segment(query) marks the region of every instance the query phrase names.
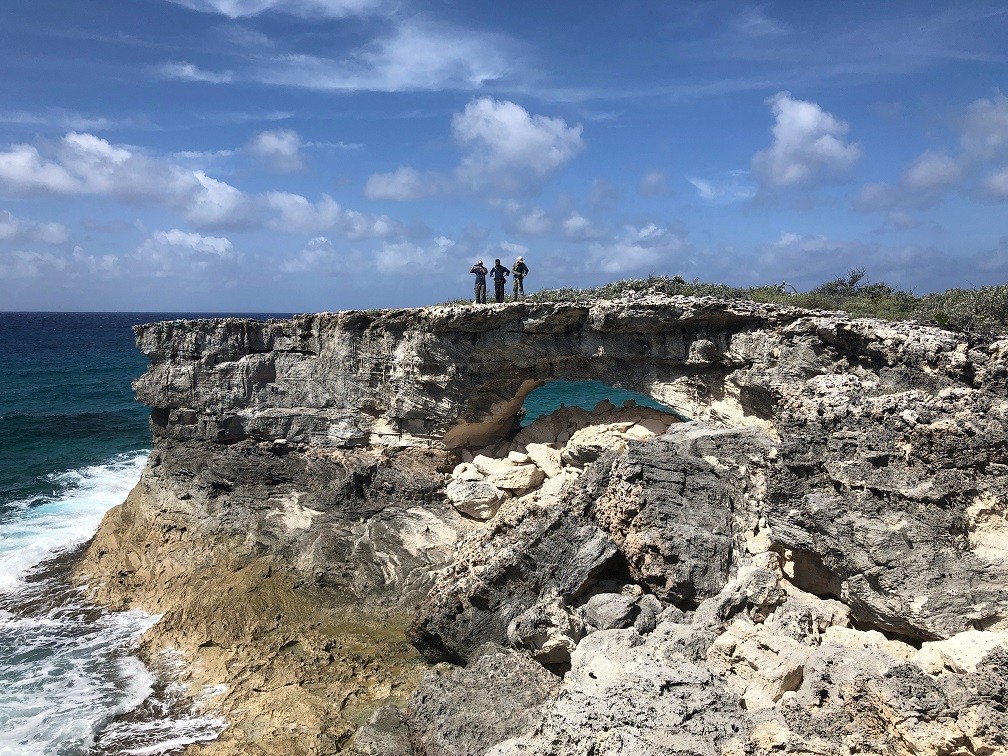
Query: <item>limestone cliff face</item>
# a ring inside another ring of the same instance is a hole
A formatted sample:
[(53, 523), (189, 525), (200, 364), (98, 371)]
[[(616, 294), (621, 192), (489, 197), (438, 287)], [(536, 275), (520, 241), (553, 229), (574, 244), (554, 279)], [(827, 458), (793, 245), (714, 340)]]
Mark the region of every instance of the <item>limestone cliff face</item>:
[[(997, 688), (968, 699), (968, 686), (997, 678), (1008, 653), (972, 659), (946, 680), (955, 652), (942, 645), (979, 633), (988, 651), (1008, 635), (1008, 344), (922, 327), (751, 303), (685, 298), (643, 298), (631, 301), (473, 307), (305, 315), (282, 321), (226, 319), (149, 324), (135, 330), (151, 368), (134, 384), (138, 398), (152, 408), (153, 454), (136, 492), (104, 523), (81, 568), (107, 600), (169, 609), (174, 642), (196, 627), (191, 654), (208, 669), (246, 669), (220, 650), (275, 637), (269, 670), (294, 648), (308, 669), (344, 639), (297, 640), (282, 634), (282, 607), (266, 630), (246, 617), (242, 633), (223, 643), (194, 608), (207, 596), (178, 605), (190, 572), (263, 570), (284, 575), (291, 593), (337, 611), (370, 612), (372, 629), (410, 624), (409, 639), (430, 658), (471, 663), (452, 677), (461, 692), (453, 699), (441, 677), (423, 681), (403, 714), (383, 709), (349, 746), (361, 753), (667, 753), (860, 752), (871, 739), (860, 719), (876, 723), (904, 705), (885, 742), (892, 752), (996, 753), (998, 726), (982, 711), (1004, 705)], [(398, 654), (393, 671), (376, 668), (345, 683), (336, 709), (314, 708), (316, 718), (344, 717), (326, 738), (285, 740), (257, 720), (247, 692), (231, 708), (244, 712), (223, 751), (239, 753), (243, 737), (272, 752), (338, 753), (362, 714), (418, 682), (419, 661)], [(559, 379), (595, 379), (654, 396), (691, 422), (671, 424), (608, 410), (515, 433), (514, 420), (525, 396), (539, 384)], [(910, 720), (940, 716), (906, 702), (939, 689), (947, 701), (970, 700), (972, 709), (939, 733), (918, 733)], [(484, 705), (502, 713), (490, 730), (456, 738), (477, 690)], [(618, 742), (593, 730), (582, 712), (621, 712), (627, 727)], [(683, 712), (707, 706), (708, 716), (665, 736)], [(529, 656), (566, 676), (558, 688), (526, 662)], [(301, 619), (316, 636), (333, 621)], [(320, 680), (304, 678), (302, 687), (317, 699)], [(265, 673), (257, 673), (244, 688), (260, 690)], [(865, 673), (848, 685), (839, 668)], [(948, 749), (924, 746), (948, 735)], [(796, 747), (812, 737), (818, 750)], [(278, 672), (277, 690), (292, 682)]]

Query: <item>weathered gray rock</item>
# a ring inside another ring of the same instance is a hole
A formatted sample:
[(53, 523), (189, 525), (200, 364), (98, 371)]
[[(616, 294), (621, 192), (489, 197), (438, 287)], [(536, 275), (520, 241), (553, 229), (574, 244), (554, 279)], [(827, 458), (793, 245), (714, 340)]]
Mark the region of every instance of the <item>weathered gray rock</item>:
[(561, 680), (522, 653), (487, 645), (474, 654), (469, 665), (443, 673), (429, 672), (412, 696), (404, 713), (380, 711), (355, 734), (351, 753), (370, 756), (481, 756), (493, 745), (528, 729), (537, 718), (541, 707), (554, 696)]
[(456, 509), (463, 514), (481, 520), (488, 520), (495, 514), (503, 498), (502, 491), (490, 482), (479, 480), (470, 480), (455, 478), (446, 486), (446, 494)]
[(597, 630), (623, 629), (632, 626), (639, 610), (633, 597), (614, 593), (600, 593), (591, 596), (585, 607), (585, 620)]

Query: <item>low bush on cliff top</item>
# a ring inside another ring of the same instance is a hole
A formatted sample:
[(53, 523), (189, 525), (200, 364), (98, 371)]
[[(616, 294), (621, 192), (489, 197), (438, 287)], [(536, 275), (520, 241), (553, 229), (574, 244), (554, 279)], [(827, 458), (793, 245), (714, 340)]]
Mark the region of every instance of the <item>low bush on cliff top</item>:
[(799, 292), (786, 285), (741, 288), (695, 280), (688, 281), (679, 276), (651, 276), (647, 278), (622, 280), (587, 289), (565, 288), (543, 290), (529, 295), (526, 300), (534, 302), (571, 302), (589, 299), (614, 299), (652, 295), (711, 296), (726, 300), (740, 299), (786, 305), (812, 309), (841, 310), (858, 317), (875, 317), (890, 320), (914, 320), (948, 329), (995, 333), (1008, 332), (1008, 284), (969, 289), (953, 289), (921, 296), (892, 287), (883, 282), (869, 283), (863, 269), (857, 269), (840, 278), (826, 282), (808, 292)]

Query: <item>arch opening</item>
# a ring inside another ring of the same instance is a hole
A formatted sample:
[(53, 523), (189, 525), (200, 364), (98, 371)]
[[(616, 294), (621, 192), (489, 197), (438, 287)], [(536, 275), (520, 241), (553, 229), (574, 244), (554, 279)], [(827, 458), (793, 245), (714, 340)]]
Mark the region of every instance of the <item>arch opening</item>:
[(520, 427), (527, 427), (540, 418), (551, 414), (560, 408), (577, 407), (591, 412), (602, 402), (608, 401), (615, 408), (636, 406), (650, 408), (661, 412), (673, 414), (681, 420), (690, 419), (674, 408), (664, 404), (645, 394), (610, 385), (598, 380), (569, 380), (557, 379), (544, 384), (536, 388), (527, 395), (519, 412)]

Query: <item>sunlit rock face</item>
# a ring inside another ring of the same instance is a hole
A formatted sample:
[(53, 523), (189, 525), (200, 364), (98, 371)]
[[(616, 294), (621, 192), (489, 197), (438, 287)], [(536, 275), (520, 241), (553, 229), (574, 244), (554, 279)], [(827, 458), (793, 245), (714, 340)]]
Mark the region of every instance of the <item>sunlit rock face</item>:
[[(885, 748), (901, 753), (995, 753), (1001, 745), (997, 677), (1008, 673), (1008, 503), (1008, 343), (928, 328), (755, 303), (647, 297), (633, 300), (317, 314), (269, 322), (229, 319), (157, 323), (136, 328), (138, 344), (152, 364), (134, 384), (138, 398), (152, 408), (153, 454), (134, 496), (109, 518), (89, 552), (90, 575), (102, 575), (107, 600), (125, 603), (146, 591), (160, 609), (172, 609), (172, 591), (155, 587), (166, 575), (184, 583), (187, 570), (244, 569), (249, 560), (283, 566), (299, 592), (309, 585), (337, 604), (395, 613), (413, 645), (429, 659), (470, 663), (457, 691), (430, 677), (400, 714), (386, 709), (360, 737), (359, 752), (431, 754), (473, 723), (467, 690), (487, 690), (499, 697), (500, 722), (472, 736), (490, 753), (805, 752), (870, 752), (869, 721), (886, 730)], [(652, 396), (671, 412), (602, 403), (592, 412), (568, 407), (520, 429), (515, 421), (527, 393), (553, 379), (596, 380)], [(405, 657), (395, 679), (369, 675), (371, 690), (404, 690), (419, 661)], [(511, 677), (538, 681), (533, 702), (494, 682)], [(528, 659), (566, 677), (555, 686)]]

